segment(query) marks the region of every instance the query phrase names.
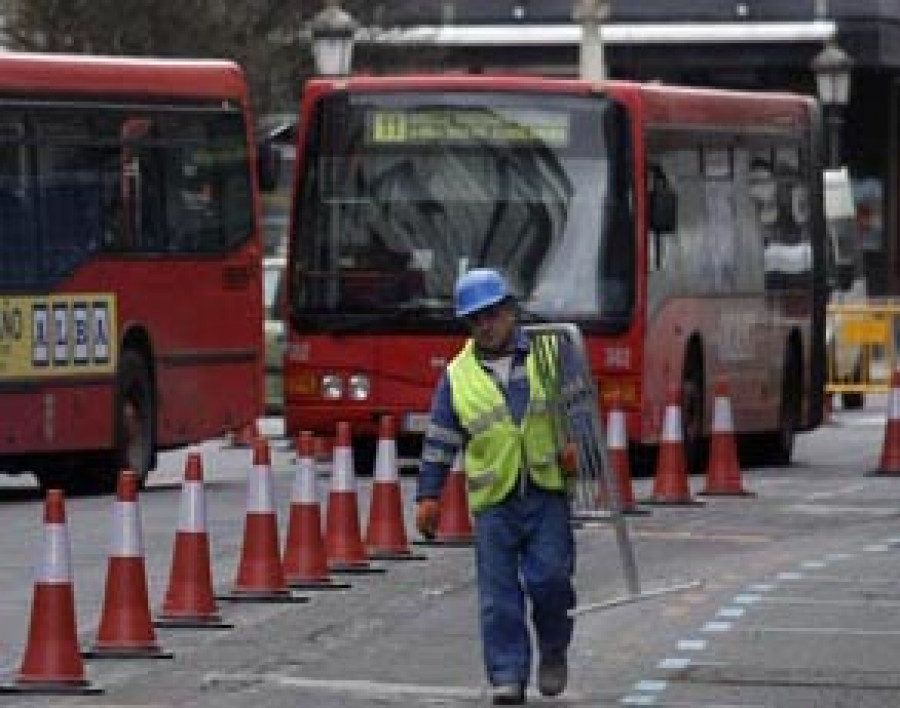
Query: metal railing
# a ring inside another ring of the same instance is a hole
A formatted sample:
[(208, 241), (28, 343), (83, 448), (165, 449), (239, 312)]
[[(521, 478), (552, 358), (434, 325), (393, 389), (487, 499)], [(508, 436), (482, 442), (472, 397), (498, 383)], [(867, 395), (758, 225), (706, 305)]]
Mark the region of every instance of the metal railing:
[(697, 587), (700, 583), (695, 582), (642, 592), (627, 520), (623, 514), (620, 491), (610, 460), (599, 404), (598, 391), (580, 330), (572, 323), (554, 323), (525, 326), (530, 335), (538, 373), (543, 384), (552, 421), (557, 452), (561, 455), (566, 444), (575, 444), (578, 471), (568, 484), (574, 522), (595, 522), (612, 524), (628, 594), (624, 597), (577, 607), (571, 613), (577, 615), (663, 594)]

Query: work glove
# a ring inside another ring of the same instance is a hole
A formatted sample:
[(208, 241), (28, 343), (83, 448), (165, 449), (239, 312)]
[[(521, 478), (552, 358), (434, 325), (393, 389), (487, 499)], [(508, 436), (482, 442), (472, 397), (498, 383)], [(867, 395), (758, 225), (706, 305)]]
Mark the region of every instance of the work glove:
[(434, 538), (439, 521), (440, 513), (440, 504), (438, 500), (433, 498), (424, 498), (417, 501), (415, 519), (416, 527), (420, 534), (426, 539), (430, 540)]
[(573, 477), (577, 475), (578, 469), (578, 464), (577, 447), (575, 443), (570, 441), (565, 444), (559, 454), (559, 461), (560, 467), (566, 477)]

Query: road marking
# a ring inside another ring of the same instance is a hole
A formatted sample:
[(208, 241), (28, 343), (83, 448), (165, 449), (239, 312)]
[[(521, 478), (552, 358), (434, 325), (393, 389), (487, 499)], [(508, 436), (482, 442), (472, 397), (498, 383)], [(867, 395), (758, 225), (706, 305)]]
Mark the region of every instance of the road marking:
[(801, 573), (793, 571), (779, 573), (776, 577), (780, 580), (786, 580), (795, 581), (799, 580), (804, 579), (804, 575)]
[(736, 604), (747, 605), (755, 604), (761, 600), (761, 595), (757, 594), (743, 594), (735, 596), (733, 600)]
[(801, 582), (805, 582), (841, 584), (845, 583), (854, 585), (877, 584), (886, 584), (895, 585), (900, 583), (900, 578), (896, 577), (892, 578), (888, 577), (855, 577), (824, 575), (811, 575), (807, 576), (801, 573), (795, 573), (785, 572), (778, 575), (778, 579)]
[(776, 588), (776, 584), (772, 583), (759, 583), (750, 585), (748, 589), (755, 592), (768, 592)]
[(789, 505), (785, 508), (791, 512), (803, 513), (810, 515), (834, 516), (839, 515), (856, 515), (876, 517), (884, 517), (888, 518), (898, 516), (898, 509), (895, 507), (867, 506), (853, 506), (843, 505), (798, 503)]
[(707, 632), (724, 632), (729, 631), (732, 627), (732, 623), (725, 621), (712, 621), (704, 624), (700, 631)]
[(654, 693), (658, 693), (663, 691), (668, 687), (668, 682), (664, 680), (641, 680), (634, 683), (633, 690)]
[(742, 617), (745, 612), (744, 608), (736, 607), (726, 607), (720, 609), (716, 614), (717, 617), (728, 619), (736, 619)]
[(645, 529), (633, 531), (631, 535), (640, 538), (686, 540), (695, 540), (717, 542), (728, 542), (754, 544), (771, 542), (773, 537), (762, 534), (713, 532), (706, 533), (694, 531), (662, 530), (652, 530)]
[(767, 596), (764, 601), (769, 604), (796, 605), (824, 606), (845, 607), (851, 608), (855, 607), (878, 608), (890, 609), (895, 608), (900, 608), (900, 602), (896, 601), (876, 600), (867, 598), (856, 600), (819, 599), (811, 598), (801, 598), (774, 596)]
[(708, 644), (707, 640), (701, 639), (685, 639), (678, 641), (677, 646), (678, 649), (684, 651), (701, 651), (705, 649)]
[(766, 633), (801, 634), (855, 636), (865, 637), (866, 636), (876, 637), (881, 636), (900, 636), (900, 629), (880, 630), (865, 630), (843, 627), (824, 628), (822, 627), (778, 627), (752, 626), (739, 627), (737, 631), (757, 633)]
[(691, 664), (691, 659), (687, 657), (668, 657), (657, 663), (657, 668), (665, 670), (679, 670), (687, 668)]
[(241, 673), (209, 673), (203, 676), (202, 685), (241, 683), (245, 684), (266, 683), (292, 689), (303, 689), (331, 693), (348, 694), (371, 698), (379, 696), (412, 696), (455, 699), (477, 699), (485, 696), (485, 690), (480, 688), (429, 685), (342, 679), (319, 679), (272, 673), (251, 674)]
[(866, 489), (866, 485), (862, 483), (854, 483), (850, 484), (846, 484), (831, 490), (813, 493), (803, 497), (808, 500), (813, 500), (847, 496), (853, 493)]

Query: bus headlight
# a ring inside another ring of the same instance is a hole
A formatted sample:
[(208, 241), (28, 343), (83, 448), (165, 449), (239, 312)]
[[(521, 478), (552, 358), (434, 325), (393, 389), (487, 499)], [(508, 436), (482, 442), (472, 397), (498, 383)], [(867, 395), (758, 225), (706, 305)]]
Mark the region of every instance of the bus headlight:
[(343, 396), (343, 383), (341, 377), (335, 374), (324, 374), (321, 379), (321, 384), (320, 389), (322, 397), (326, 399), (333, 400), (341, 399)]
[(363, 401), (368, 399), (370, 394), (370, 380), (368, 376), (364, 374), (354, 374), (349, 378), (348, 387), (348, 396), (351, 400), (358, 401)]

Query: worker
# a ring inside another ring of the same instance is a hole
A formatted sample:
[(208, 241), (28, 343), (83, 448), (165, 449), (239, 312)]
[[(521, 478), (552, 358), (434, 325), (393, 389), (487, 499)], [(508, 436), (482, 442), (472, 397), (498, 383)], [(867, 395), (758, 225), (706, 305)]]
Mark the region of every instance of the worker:
[(565, 476), (544, 399), (543, 391), (529, 336), (520, 325), (518, 304), (502, 275), (494, 269), (480, 268), (468, 271), (457, 280), (455, 291), (456, 315), (467, 323), (471, 336), (445, 370), (434, 392), (429, 425), (425, 435), (416, 499), (416, 525), (426, 539), (434, 536), (439, 519), (439, 498), (458, 451), (462, 448), (469, 506), (473, 516), (483, 656), (493, 705), (523, 705), (532, 663), (526, 597), (530, 600), (532, 623), (539, 652), (538, 688), (542, 695), (556, 696), (565, 689), (568, 676), (567, 651), (572, 637), (573, 621), (569, 613), (575, 603), (573, 580), (575, 550)]

